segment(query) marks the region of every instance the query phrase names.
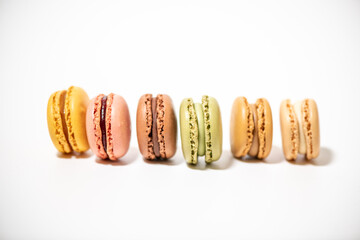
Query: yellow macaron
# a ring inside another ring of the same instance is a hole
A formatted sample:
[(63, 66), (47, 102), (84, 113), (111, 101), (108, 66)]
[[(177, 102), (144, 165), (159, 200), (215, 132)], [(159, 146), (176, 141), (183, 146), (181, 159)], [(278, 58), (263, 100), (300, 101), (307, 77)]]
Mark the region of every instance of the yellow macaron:
[(49, 134), (54, 145), (59, 152), (64, 153), (69, 153), (73, 151), (80, 152), (84, 152), (89, 149), (89, 146), (86, 133), (86, 114), (89, 98), (86, 92), (81, 88), (72, 86), (67, 90), (61, 90), (54, 93), (50, 96), (47, 107), (47, 118)]
[(281, 127), (283, 151), (286, 159), (289, 160), (295, 160), (298, 154), (304, 154), (308, 160), (315, 158), (319, 155), (320, 149), (320, 137), (319, 122), (318, 111), (316, 103), (313, 99), (306, 99), (292, 104), (290, 100), (287, 99), (282, 102), (280, 108), (280, 123)]

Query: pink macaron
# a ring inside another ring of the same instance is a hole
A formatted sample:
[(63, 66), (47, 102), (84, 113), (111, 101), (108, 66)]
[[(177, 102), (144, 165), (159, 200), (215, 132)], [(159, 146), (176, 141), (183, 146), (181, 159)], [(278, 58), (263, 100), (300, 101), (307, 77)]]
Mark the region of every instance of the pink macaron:
[(116, 160), (125, 155), (129, 148), (131, 133), (131, 124), (128, 106), (124, 98), (118, 95), (112, 93), (108, 95), (101, 94), (91, 100), (88, 105), (86, 117), (86, 126), (88, 142), (92, 151), (100, 158), (105, 159)]

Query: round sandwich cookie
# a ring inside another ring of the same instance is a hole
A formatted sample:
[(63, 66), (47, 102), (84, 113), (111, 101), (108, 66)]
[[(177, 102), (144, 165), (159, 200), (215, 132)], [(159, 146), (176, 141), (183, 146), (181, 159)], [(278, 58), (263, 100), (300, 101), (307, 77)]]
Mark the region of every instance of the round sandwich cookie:
[(148, 160), (162, 159), (165, 160), (173, 157), (176, 151), (177, 137), (177, 122), (171, 98), (167, 95), (163, 94), (159, 94), (155, 97), (150, 94), (144, 94), (139, 100), (137, 109), (136, 124), (139, 149), (144, 158)]
[(91, 100), (87, 109), (86, 120), (86, 126), (87, 136), (91, 149), (99, 158), (104, 159), (116, 160), (125, 155), (129, 148), (131, 133), (131, 124), (128, 106), (124, 98), (111, 92), (109, 95), (100, 94)]
[(315, 159), (319, 154), (320, 150), (320, 138), (319, 121), (317, 105), (313, 99), (306, 99), (292, 104), (289, 99), (282, 101), (280, 108), (280, 120), (282, 139), (283, 152), (287, 160), (295, 160), (298, 154), (304, 154), (307, 160)]
[(52, 141), (57, 150), (62, 153), (70, 153), (74, 151), (81, 153), (89, 149), (89, 146), (86, 135), (85, 124), (86, 111), (89, 100), (88, 94), (81, 88), (72, 86), (67, 90), (61, 90), (54, 93), (49, 97), (47, 108), (47, 120), (49, 133)]
[(243, 157), (247, 155), (261, 159), (265, 158), (270, 154), (272, 146), (273, 130), (272, 114), (270, 106), (268, 102), (265, 98), (258, 98), (255, 104), (249, 104), (245, 97), (237, 97), (234, 102), (232, 108), (230, 124), (230, 134), (231, 150), (234, 157), (239, 158)]
[(202, 98), (202, 103), (194, 103), (191, 98), (185, 98), (182, 102), (180, 108), (180, 131), (181, 135), (182, 151), (187, 163), (192, 164), (197, 164), (198, 160), (198, 156), (205, 156), (206, 163), (210, 163), (219, 159), (222, 153), (222, 123), (220, 109), (216, 99), (205, 95)]

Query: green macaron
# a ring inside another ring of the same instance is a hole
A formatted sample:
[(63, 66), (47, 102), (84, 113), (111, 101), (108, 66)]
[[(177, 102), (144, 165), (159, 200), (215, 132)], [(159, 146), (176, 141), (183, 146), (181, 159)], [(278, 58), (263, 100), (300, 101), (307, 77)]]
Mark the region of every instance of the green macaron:
[(182, 102), (180, 108), (180, 130), (183, 155), (187, 162), (191, 164), (197, 164), (198, 156), (205, 156), (206, 163), (210, 163), (219, 159), (222, 152), (222, 124), (220, 110), (218, 103), (214, 98), (205, 95), (202, 98), (202, 103), (194, 103), (191, 98), (185, 98)]

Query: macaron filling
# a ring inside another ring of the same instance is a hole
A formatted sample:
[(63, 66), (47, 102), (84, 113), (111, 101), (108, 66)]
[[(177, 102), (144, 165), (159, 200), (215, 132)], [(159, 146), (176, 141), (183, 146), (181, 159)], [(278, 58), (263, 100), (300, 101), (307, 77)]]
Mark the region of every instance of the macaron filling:
[(101, 100), (101, 104), (100, 121), (100, 126), (102, 138), (102, 144), (105, 152), (107, 152), (107, 148), (106, 133), (106, 112), (107, 96), (104, 96)]
[(205, 130), (204, 115), (203, 111), (202, 106), (200, 103), (196, 103), (194, 104), (195, 108), (196, 117), (198, 128), (198, 150), (197, 152), (198, 156), (204, 156), (205, 154)]
[(153, 150), (156, 157), (157, 158), (161, 157), (160, 156), (160, 148), (158, 140), (158, 136), (157, 119), (157, 108), (156, 110), (157, 104), (157, 99), (158, 98), (154, 97), (152, 99), (152, 134), (151, 132), (153, 146)]
[(248, 152), (248, 154), (252, 157), (257, 157), (259, 149), (259, 145), (258, 128), (258, 118), (256, 104), (251, 104), (251, 110), (253, 121), (253, 136), (251, 146)]

